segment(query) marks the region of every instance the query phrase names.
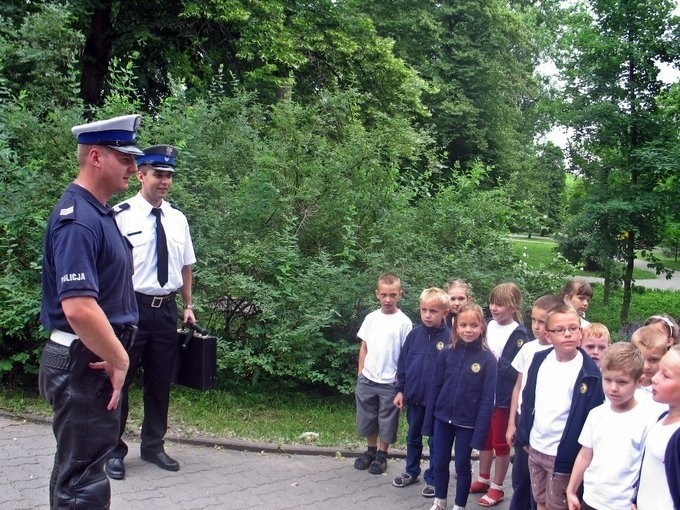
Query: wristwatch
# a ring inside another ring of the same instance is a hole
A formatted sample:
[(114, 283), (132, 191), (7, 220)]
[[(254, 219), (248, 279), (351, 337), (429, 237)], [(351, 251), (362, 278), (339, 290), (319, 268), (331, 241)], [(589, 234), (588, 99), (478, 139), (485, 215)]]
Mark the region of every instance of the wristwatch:
[(194, 308), (194, 304), (186, 304), (188, 305), (184, 305), (184, 309), (189, 309), (193, 310)]

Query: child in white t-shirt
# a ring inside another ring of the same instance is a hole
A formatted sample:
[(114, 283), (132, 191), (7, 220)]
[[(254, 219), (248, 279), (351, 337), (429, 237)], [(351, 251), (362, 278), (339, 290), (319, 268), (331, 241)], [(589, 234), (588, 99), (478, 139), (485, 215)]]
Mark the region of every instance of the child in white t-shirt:
[(636, 391), (635, 397), (638, 402), (648, 408), (648, 412), (655, 418), (657, 418), (669, 409), (667, 405), (652, 398), (652, 379), (658, 370), (660, 360), (666, 353), (668, 349), (667, 336), (655, 327), (650, 325), (641, 327), (634, 332), (631, 338), (631, 343), (637, 347), (642, 353), (644, 358), (644, 364), (643, 375)]
[(594, 362), (578, 347), (581, 339), (580, 317), (572, 306), (564, 304), (551, 309), (546, 319), (546, 330), (553, 348), (536, 353), (527, 374), (527, 383), (522, 394), (522, 404), (516, 439), (516, 447), (527, 446), (532, 493), (539, 510), (549, 509), (567, 509), (566, 489), (572, 469), (580, 448), (578, 439), (589, 412), (604, 401), (601, 374)]
[[(498, 361), (498, 372), (495, 395), (495, 401), (491, 419), (491, 426), (483, 449), (479, 455), (479, 473), (477, 479), (471, 484), (470, 493), (485, 493), (476, 501), (480, 506), (489, 507), (494, 506), (504, 499), (503, 483), (510, 463), (510, 447), (506, 440), (506, 433), (509, 421), (511, 398), (517, 375), (511, 364), (520, 349), (528, 340), (528, 334), (522, 322), (521, 308), (522, 293), (516, 284), (510, 282), (497, 285), (491, 291), (489, 297), (489, 308), (492, 318), (487, 327), (487, 339), (489, 347)], [(492, 465), (494, 465), (493, 478), (491, 480)]]
[[(532, 331), (536, 340), (525, 343), (512, 362), (512, 367), (517, 371), (517, 377), (511, 400), (509, 420), (505, 438), (510, 446), (514, 445), (516, 429), (516, 424), (519, 417), (519, 411), (521, 404), (521, 394), (526, 384), (526, 375), (536, 353), (551, 347), (545, 328), (545, 321), (550, 310), (556, 306), (563, 304), (563, 300), (559, 295), (549, 294), (539, 298), (534, 302), (531, 312), (531, 321)], [(526, 510), (537, 507), (531, 495), (531, 486), (528, 465), (528, 454), (523, 448), (515, 448), (511, 477), (512, 481), (513, 493), (510, 503), (510, 509), (517, 509)]]
[(636, 498), (637, 510), (680, 509), (680, 346), (673, 346), (660, 361), (658, 370), (652, 379), (653, 394), (654, 400), (668, 405), (668, 413), (651, 427), (647, 436)]
[(381, 308), (369, 313), (364, 320), (358, 334), (361, 344), (358, 360), (358, 375), (355, 393), (357, 413), (356, 419), (358, 435), (367, 438), (367, 450), (353, 463), (356, 469), (367, 470), (372, 474), (383, 474), (387, 467), (387, 452), (390, 444), (396, 442), (400, 411), (393, 402), (397, 392), (395, 386), (398, 360), (402, 345), (412, 328), (412, 322), (396, 305), (403, 295), (400, 278), (395, 273), (384, 273), (379, 277), (375, 293)]
[[(578, 440), (582, 446), (576, 459), (566, 491), (570, 510), (579, 510), (583, 507), (587, 508), (617, 510), (629, 510), (640, 465), (646, 433), (654, 422), (645, 408), (635, 401), (635, 389), (642, 375), (644, 360), (639, 350), (630, 343), (622, 342), (609, 347), (601, 362), (604, 392), (608, 401), (590, 411)], [(577, 496), (581, 482), (584, 487), (582, 502)]]

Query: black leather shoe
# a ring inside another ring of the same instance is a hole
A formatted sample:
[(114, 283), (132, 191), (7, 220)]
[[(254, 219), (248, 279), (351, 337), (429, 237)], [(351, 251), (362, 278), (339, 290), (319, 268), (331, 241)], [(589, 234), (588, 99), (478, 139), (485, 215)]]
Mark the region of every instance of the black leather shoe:
[(109, 478), (113, 479), (120, 480), (124, 479), (125, 475), (125, 467), (124, 462), (122, 458), (110, 458), (106, 460), (104, 469)]
[(142, 460), (152, 463), (163, 469), (171, 471), (178, 471), (180, 467), (179, 463), (166, 454), (163, 450), (159, 452), (153, 453), (141, 452), (141, 456)]

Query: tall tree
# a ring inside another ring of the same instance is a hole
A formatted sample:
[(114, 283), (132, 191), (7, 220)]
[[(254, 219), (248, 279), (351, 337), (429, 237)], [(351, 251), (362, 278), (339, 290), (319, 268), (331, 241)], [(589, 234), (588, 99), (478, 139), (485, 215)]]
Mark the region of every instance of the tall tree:
[[(658, 144), (664, 130), (656, 100), (667, 86), (659, 80), (658, 62), (678, 62), (678, 19), (671, 14), (675, 4), (669, 0), (594, 0), (569, 9), (568, 25), (562, 32), (559, 65), (565, 85), (564, 94), (565, 122), (575, 130), (570, 152), (575, 171), (586, 180), (587, 200), (579, 228), (591, 233), (587, 250), (600, 256), (601, 260), (622, 259), (626, 265), (623, 273), (624, 295), (620, 318), (622, 323), (627, 322), (633, 280), (632, 275), (637, 250), (652, 247), (659, 241), (664, 218), (671, 204), (659, 191), (658, 185), (670, 174), (680, 171), (677, 159), (673, 162), (663, 155), (670, 149)], [(616, 277), (611, 263), (605, 263), (604, 277), (608, 280)], [(662, 159), (667, 165), (658, 164)]]
[(380, 34), (395, 39), (395, 51), (420, 73), (430, 86), (423, 99), (431, 112), (431, 117), (422, 121), (432, 127), (440, 145), (446, 153), (449, 169), (458, 164), (467, 170), (479, 159), (492, 168), (489, 177), (493, 184), (506, 180), (512, 172), (522, 169), (527, 155), (532, 153), (532, 138), (534, 130), (533, 107), (538, 94), (538, 85), (532, 73), (538, 57), (539, 45), (537, 36), (541, 23), (536, 9), (516, 2), (465, 0), (437, 2), (430, 0), (356, 0), (357, 5), (371, 16)]

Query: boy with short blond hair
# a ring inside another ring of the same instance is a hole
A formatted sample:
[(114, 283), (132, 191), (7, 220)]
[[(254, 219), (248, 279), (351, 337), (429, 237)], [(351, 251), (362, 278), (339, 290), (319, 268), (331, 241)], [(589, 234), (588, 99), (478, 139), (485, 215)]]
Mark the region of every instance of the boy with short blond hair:
[(643, 375), (636, 391), (636, 400), (647, 407), (651, 413), (658, 417), (662, 413), (668, 410), (667, 405), (654, 400), (652, 396), (652, 378), (657, 373), (660, 361), (666, 353), (668, 349), (668, 343), (666, 335), (654, 326), (643, 326), (635, 331), (631, 337), (631, 343), (637, 347), (641, 352), (644, 358), (644, 362)]
[(590, 323), (582, 327), (582, 337), (581, 347), (593, 360), (599, 368), (601, 365), (601, 360), (611, 343), (610, 334), (608, 328), (604, 325), (600, 323)]
[(573, 307), (565, 304), (553, 308), (547, 315), (545, 329), (553, 347), (535, 354), (527, 374), (527, 383), (522, 394), (522, 403), (516, 441), (517, 447), (527, 446), (532, 491), (538, 509), (567, 510), (566, 489), (575, 459), (579, 450), (578, 438), (589, 411), (604, 401), (600, 371), (593, 361), (579, 347), (581, 339), (580, 317)]
[(355, 461), (354, 468), (368, 471), (372, 474), (383, 474), (387, 467), (387, 451), (390, 444), (396, 441), (400, 410), (394, 404), (396, 375), (400, 351), (406, 337), (412, 328), (411, 320), (396, 306), (403, 294), (400, 277), (393, 273), (383, 273), (378, 280), (375, 294), (381, 307), (366, 316), (358, 333), (361, 344), (358, 360), (358, 376), (355, 394), (357, 410), (357, 429), (360, 436), (367, 438), (367, 450)]
[[(406, 439), (407, 448), (406, 465), (404, 472), (393, 479), (394, 487), (405, 487), (416, 483), (421, 472), (420, 465), (423, 447), (422, 428), (426, 413), (426, 407), (431, 378), (437, 356), (442, 349), (451, 342), (451, 330), (446, 320), (450, 309), (450, 297), (444, 290), (437, 288), (427, 288), (420, 294), (419, 307), (422, 324), (414, 328), (407, 336), (399, 356), (396, 387), (397, 393), (394, 399), (394, 405), (401, 410), (406, 405), (408, 428)], [(425, 470), (424, 477), (426, 485), (422, 492), (423, 497), (434, 497), (434, 477), (431, 467)], [(433, 437), (428, 437), (428, 445), (432, 451)]]
[[(647, 431), (654, 421), (644, 407), (638, 404), (635, 398), (635, 389), (642, 376), (644, 361), (642, 354), (633, 344), (622, 342), (610, 347), (604, 355), (601, 365), (604, 392), (608, 401), (589, 412), (578, 441), (582, 446), (576, 459), (567, 489), (567, 498), (571, 509), (589, 508), (619, 510), (629, 510), (640, 465)], [(582, 502), (577, 495), (582, 482), (584, 487)]]

